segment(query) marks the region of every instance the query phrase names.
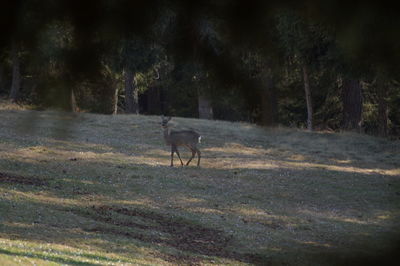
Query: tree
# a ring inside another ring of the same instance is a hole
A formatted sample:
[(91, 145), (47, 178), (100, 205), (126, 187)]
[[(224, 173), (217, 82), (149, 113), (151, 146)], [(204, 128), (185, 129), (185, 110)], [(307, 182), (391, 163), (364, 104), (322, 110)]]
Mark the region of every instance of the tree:
[(284, 54), (293, 61), (297, 61), (297, 63), (302, 70), (302, 79), (303, 77), (305, 95), (307, 110), (307, 129), (311, 131), (313, 128), (313, 117), (312, 98), (310, 86), (309, 71), (309, 65), (313, 63), (313, 47), (315, 40), (313, 39), (312, 32), (310, 29), (310, 25), (306, 24), (304, 20), (297, 14), (293, 12), (283, 12), (277, 16), (277, 31), (283, 46)]
[[(214, 118), (212, 105), (209, 97), (207, 94), (207, 90), (209, 90), (210, 83), (207, 79), (207, 73), (205, 73), (205, 79), (203, 82), (204, 85), (202, 86), (199, 84), (197, 84), (198, 110), (198, 117), (201, 119), (208, 119), (210, 120)], [(198, 76), (201, 73), (197, 73)]]
[(281, 67), (273, 63), (272, 56), (263, 54), (260, 49), (254, 49), (253, 51), (249, 51), (249, 49), (245, 49), (242, 53), (241, 63), (243, 61), (242, 67), (243, 71), (248, 75), (250, 81), (254, 83), (257, 89), (254, 93), (257, 99), (255, 103), (257, 111), (257, 119), (262, 125), (271, 126), (278, 124), (278, 93), (276, 83), (276, 68)]
[(118, 106), (119, 90), (118, 85), (115, 83), (117, 82), (113, 83), (114, 89), (113, 106), (112, 114), (115, 115), (118, 113)]
[[(202, 119), (213, 119), (213, 111), (212, 104), (210, 98), (209, 93), (211, 89), (211, 83), (209, 74), (204, 68), (204, 66), (198, 63), (193, 63), (187, 66), (187, 70), (185, 73), (189, 77), (192, 84), (191, 89), (194, 90), (197, 95), (197, 101), (198, 117)], [(191, 88), (187, 88), (188, 90)]]
[(20, 63), (19, 46), (15, 41), (14, 43), (13, 41), (11, 50), (12, 66), (12, 80), (9, 97), (11, 101), (15, 102), (17, 100), (19, 91), (21, 86), (21, 82)]
[(125, 101), (126, 107), (125, 112), (130, 113), (139, 114), (139, 104), (138, 93), (138, 89), (134, 82), (134, 73), (130, 67), (126, 66), (124, 69), (125, 94)]
[(352, 130), (360, 132), (362, 124), (362, 105), (363, 105), (360, 81), (356, 79), (345, 78), (342, 82), (342, 97), (343, 107), (342, 124), (342, 128), (346, 130)]
[(124, 72), (125, 96), (125, 100), (126, 112), (139, 114), (139, 88), (135, 79), (136, 74), (145, 72), (149, 69), (151, 69), (155, 61), (157, 50), (154, 43), (149, 39), (138, 36), (132, 36), (128, 39), (122, 40), (120, 44), (121, 46), (118, 60), (120, 61)]
[(305, 93), (307, 109), (307, 129), (310, 131), (314, 130), (313, 129), (313, 109), (311, 93), (310, 86), (309, 77), (309, 73), (308, 68), (306, 64), (305, 63), (302, 67), (302, 69), (304, 84)]
[(4, 75), (4, 64), (2, 58), (0, 58), (0, 91), (1, 93), (4, 89), (5, 78)]
[(376, 81), (376, 85), (378, 102), (378, 132), (379, 136), (383, 137), (387, 137), (388, 135), (388, 98), (387, 100), (388, 94), (388, 80), (385, 74), (381, 71), (379, 71), (377, 75)]
[(313, 128), (313, 114), (314, 112), (311, 79), (312, 74), (325, 66), (326, 62), (326, 58), (334, 41), (332, 36), (324, 25), (315, 22), (310, 19), (310, 17), (304, 17), (300, 15), (301, 13), (287, 10), (279, 13), (277, 17), (277, 32), (286, 58), (285, 62), (289, 62), (293, 65), (297, 65), (301, 70), (307, 109), (307, 127), (310, 132)]

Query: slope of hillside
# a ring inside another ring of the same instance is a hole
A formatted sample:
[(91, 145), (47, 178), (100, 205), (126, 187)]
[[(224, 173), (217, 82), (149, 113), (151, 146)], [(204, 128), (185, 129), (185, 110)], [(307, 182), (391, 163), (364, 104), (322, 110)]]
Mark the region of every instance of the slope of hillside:
[[(363, 135), (344, 133), (310, 133), (299, 130), (283, 128), (263, 128), (248, 124), (178, 118), (172, 118), (176, 128), (195, 128), (203, 135), (200, 147), (203, 156), (201, 167), (169, 167), (170, 152), (163, 142), (158, 116), (72, 114), (49, 111), (27, 111), (0, 107), (0, 265), (7, 265), (36, 263), (42, 265), (64, 264), (101, 265), (138, 264), (142, 265), (252, 264), (326, 265), (363, 262), (381, 262), (394, 246), (399, 235), (400, 179), (400, 144)], [(181, 155), (187, 160), (191, 154), (181, 148)]]

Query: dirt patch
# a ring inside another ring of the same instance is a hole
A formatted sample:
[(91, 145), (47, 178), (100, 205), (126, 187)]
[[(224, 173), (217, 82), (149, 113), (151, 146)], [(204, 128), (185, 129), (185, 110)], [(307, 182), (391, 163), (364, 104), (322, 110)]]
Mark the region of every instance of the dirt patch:
[[(259, 256), (247, 254), (245, 255), (228, 251), (227, 248), (233, 237), (225, 235), (222, 231), (194, 224), (190, 221), (175, 217), (165, 215), (142, 209), (130, 209), (123, 207), (119, 207), (102, 205), (100, 206), (93, 206), (87, 210), (84, 214), (79, 210), (79, 215), (89, 216), (92, 219), (108, 225), (99, 225), (93, 228), (85, 229), (86, 231), (103, 233), (116, 235), (133, 238), (144, 242), (169, 246), (182, 251), (200, 255), (223, 257), (256, 264), (260, 263)], [(189, 257), (185, 255), (179, 255), (163, 254), (163, 259), (170, 262), (188, 265), (198, 265), (201, 258)], [(133, 221), (129, 221), (129, 217), (142, 220), (144, 224)], [(145, 230), (143, 234), (131, 230), (135, 228)], [(161, 232), (161, 235), (154, 234), (155, 231)]]
[(113, 208), (110, 210), (129, 216), (141, 217), (149, 220), (156, 224), (151, 230), (156, 230), (171, 234), (173, 237), (167, 243), (181, 250), (189, 251), (198, 253), (201, 252), (206, 252), (206, 254), (214, 254), (218, 253), (226, 247), (231, 238), (223, 235), (221, 231), (192, 224), (188, 221), (185, 221), (178, 218), (173, 218), (152, 212), (141, 210), (135, 210), (124, 208)]
[(13, 175), (10, 175), (6, 173), (0, 173), (0, 181), (1, 183), (18, 184), (36, 186), (47, 186), (49, 185), (47, 181), (43, 179), (35, 177), (29, 177)]

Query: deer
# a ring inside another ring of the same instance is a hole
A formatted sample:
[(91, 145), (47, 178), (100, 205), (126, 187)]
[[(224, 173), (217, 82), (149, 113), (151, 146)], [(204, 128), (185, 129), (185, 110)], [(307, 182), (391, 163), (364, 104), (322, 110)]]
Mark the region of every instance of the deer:
[(162, 119), (161, 125), (163, 129), (164, 140), (167, 145), (171, 146), (171, 162), (170, 166), (173, 167), (173, 158), (175, 151), (183, 167), (184, 164), (181, 158), (178, 150), (178, 146), (184, 146), (188, 148), (192, 153), (191, 158), (187, 161), (186, 165), (187, 167), (197, 153), (198, 159), (197, 166), (200, 166), (201, 153), (199, 149), (197, 148), (197, 144), (201, 142), (201, 138), (200, 134), (193, 130), (181, 130), (179, 131), (171, 130), (168, 123), (171, 119), (171, 117), (166, 118), (163, 116), (161, 116), (161, 121)]

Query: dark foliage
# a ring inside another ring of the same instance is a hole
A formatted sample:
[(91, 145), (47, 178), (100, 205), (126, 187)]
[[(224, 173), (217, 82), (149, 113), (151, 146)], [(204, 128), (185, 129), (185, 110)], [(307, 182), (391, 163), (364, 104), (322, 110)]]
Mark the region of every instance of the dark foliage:
[[(209, 97), (213, 106), (215, 119), (244, 120), (262, 123), (268, 121), (281, 124), (303, 126), (307, 116), (299, 66), (306, 63), (310, 66), (310, 85), (312, 93), (315, 123), (334, 129), (343, 126), (338, 78), (362, 80), (373, 81), (378, 74), (384, 72), (387, 91), (382, 98), (379, 89), (364, 88), (362, 92), (364, 100), (364, 124), (373, 131), (382, 131), (382, 126), (378, 121), (387, 112), (388, 132), (397, 133), (400, 120), (398, 110), (399, 87), (397, 82), (400, 57), (400, 37), (397, 32), (400, 24), (395, 7), (385, 2), (368, 3), (359, 1), (352, 2), (334, 1), (242, 1), (238, 0), (189, 2), (176, 0), (116, 1), (24, 0), (3, 2), (0, 12), (0, 91), (4, 94), (9, 94), (12, 64), (10, 56), (13, 45), (17, 45), (21, 66), (21, 90), (18, 98), (48, 106), (57, 106), (70, 110), (71, 89), (75, 92), (78, 104), (84, 110), (107, 113), (113, 112), (115, 101), (109, 99), (119, 87), (119, 97), (123, 97), (121, 72), (124, 65), (131, 65), (134, 70), (142, 75), (139, 83), (142, 94), (148, 89), (159, 90), (157, 99), (139, 99), (141, 111), (150, 100), (163, 106), (156, 110), (175, 115), (197, 116), (197, 98), (200, 91)], [(255, 53), (259, 64), (244, 59), (247, 52)], [(194, 81), (192, 65), (200, 66), (196, 76), (202, 76), (201, 80)], [(60, 25), (61, 30), (48, 30), (54, 24)], [(155, 71), (162, 75), (156, 82), (153, 77)], [(286, 14), (277, 26), (277, 16)], [(59, 36), (58, 40), (46, 42), (52, 36)], [(270, 76), (263, 74), (268, 69), (272, 70)], [(265, 117), (268, 112), (274, 113), (271, 117)]]

